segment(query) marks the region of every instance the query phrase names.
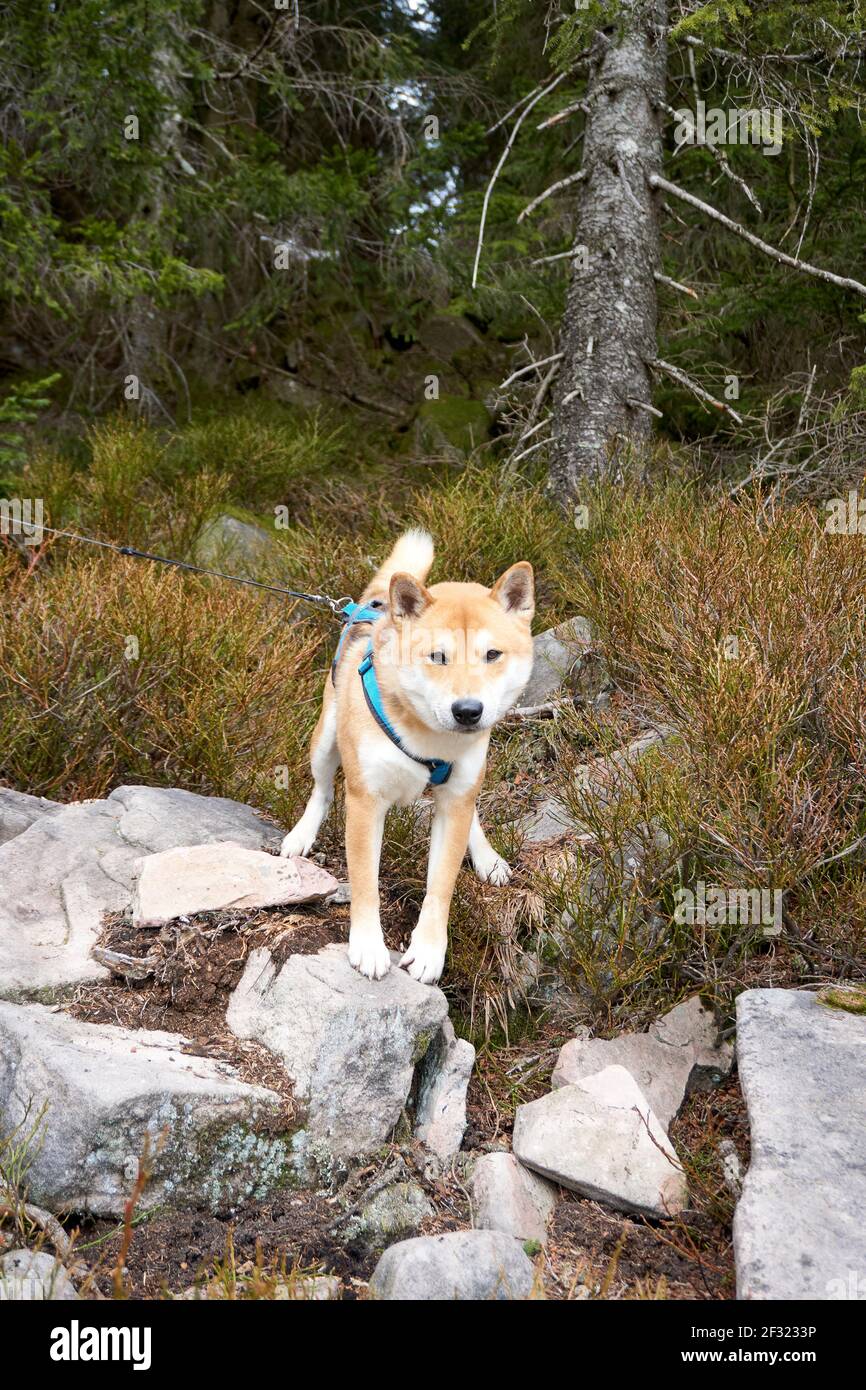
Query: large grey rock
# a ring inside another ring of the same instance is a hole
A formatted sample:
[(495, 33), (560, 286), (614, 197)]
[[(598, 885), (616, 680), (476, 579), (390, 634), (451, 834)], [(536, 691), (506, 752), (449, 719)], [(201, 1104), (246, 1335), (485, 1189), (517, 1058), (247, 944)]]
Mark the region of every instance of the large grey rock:
[(199, 533), (194, 549), (194, 559), (199, 565), (229, 567), (233, 572), (247, 576), (256, 574), (263, 564), (273, 557), (276, 540), (275, 535), (257, 524), (246, 522), (228, 514), (223, 514), (210, 519)]
[(391, 1246), (379, 1260), (369, 1285), (371, 1298), (392, 1301), (494, 1301), (527, 1300), (533, 1291), (534, 1277), (533, 1265), (517, 1241), (502, 1232), (473, 1230), (410, 1239)]
[(467, 1123), (466, 1110), (467, 1089), (475, 1060), (475, 1047), (467, 1040), (457, 1038), (450, 1020), (446, 1019), (430, 1046), (420, 1066), (420, 1085), (416, 1111), (415, 1136), (443, 1161), (447, 1161), (459, 1151)]
[(624, 1067), (634, 1079), (666, 1131), (683, 1101), (691, 1068), (691, 1059), (671, 1054), (669, 1047), (647, 1034), (626, 1034), (612, 1040), (574, 1038), (561, 1049), (551, 1080), (554, 1089), (577, 1083), (611, 1065)]
[(561, 1184), (617, 1208), (657, 1218), (675, 1214), (687, 1205), (687, 1186), (663, 1127), (631, 1075), (621, 1066), (609, 1066), (602, 1071), (575, 1084), (564, 1086), (537, 1100), (517, 1108), (513, 1136), (513, 1151), (521, 1162)]
[(20, 834), (41, 817), (57, 809), (59, 803), (0, 786), (0, 846)]
[(813, 994), (779, 989), (759, 989), (742, 992), (737, 1001), (737, 1051), (739, 1074), (748, 1109), (751, 1132), (751, 1162), (734, 1218), (734, 1247), (739, 1299), (866, 1299), (866, 1017), (824, 1007)]
[(147, 1147), (151, 1174), (139, 1203), (142, 1210), (160, 1206), (204, 1205), (223, 1209), (250, 1195), (263, 1196), (288, 1174), (288, 1144), (281, 1136), (269, 1133), (282, 1118), (282, 1101), (274, 1092), (239, 1081), (235, 1071), (224, 1064), (181, 1052), (187, 1040), (174, 1034), (84, 1023), (44, 1006), (0, 1003), (0, 1133), (33, 1131), (26, 1182), (33, 1201), (50, 1209), (121, 1217)]
[(720, 1082), (731, 1070), (734, 1055), (731, 1045), (720, 1041), (718, 1025), (712, 1009), (704, 1005), (698, 996), (693, 996), (657, 1021), (645, 1034), (626, 1033), (613, 1040), (576, 1038), (565, 1044), (560, 1051), (551, 1081), (553, 1089), (576, 1083), (611, 1065), (623, 1066), (632, 1076), (666, 1131), (689, 1092)]
[(473, 1222), (477, 1228), (501, 1231), (523, 1241), (546, 1242), (548, 1221), (557, 1202), (557, 1190), (554, 1184), (536, 1174), (519, 1162), (512, 1153), (492, 1152), (481, 1156), (473, 1167), (471, 1183)]
[(598, 700), (610, 686), (610, 678), (602, 661), (592, 649), (592, 631), (587, 619), (577, 616), (553, 628), (536, 635), (534, 639), (534, 662), (530, 679), (521, 698), (521, 706), (530, 707), (546, 703), (558, 695), (563, 688), (580, 700), (592, 703)]
[(182, 789), (141, 786), (124, 786), (114, 790), (107, 799), (109, 806), (120, 806), (118, 830), (124, 840), (138, 847), (138, 855), (155, 853), (178, 846), (230, 840), (250, 848), (279, 848), (283, 833), (247, 805), (228, 798), (205, 796)]
[(163, 924), (185, 914), (229, 908), (250, 909), (316, 901), (336, 890), (337, 879), (309, 859), (278, 857), (228, 841), (211, 843), (165, 850), (138, 860), (132, 906), (133, 925), (140, 927)]
[(372, 1153), (388, 1139), (409, 1098), (415, 1070), (448, 1015), (447, 1003), (440, 989), (417, 983), (405, 971), (395, 968), (382, 980), (369, 980), (351, 968), (343, 945), (331, 945), (314, 955), (291, 955), (278, 973), (268, 951), (254, 950), (229, 1004), (226, 1022), (239, 1037), (257, 1039), (282, 1059), (295, 1084), (295, 1096), (307, 1106), (305, 1141), (315, 1151), (345, 1159)]
[(118, 788), (105, 800), (61, 806), (35, 820), (30, 827), (0, 847), (0, 998), (54, 1001), (80, 983), (107, 978), (107, 971), (90, 958), (90, 950), (98, 937), (104, 912), (124, 910), (130, 905), (136, 861), (144, 855), (175, 847), (230, 839), (251, 848), (279, 847), (280, 833), (243, 804), (222, 798), (206, 797), (178, 789), (129, 786)]
[(49, 1253), (18, 1249), (0, 1256), (0, 1301), (76, 1301), (80, 1298), (71, 1280), (61, 1264)]

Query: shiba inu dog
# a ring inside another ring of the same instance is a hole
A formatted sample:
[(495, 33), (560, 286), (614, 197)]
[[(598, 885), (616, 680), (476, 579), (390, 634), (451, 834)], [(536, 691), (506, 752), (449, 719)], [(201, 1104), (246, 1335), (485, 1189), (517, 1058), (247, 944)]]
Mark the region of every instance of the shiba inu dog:
[(467, 847), (476, 873), (481, 880), (504, 885), (511, 869), (490, 845), (479, 822), (475, 803), (484, 777), (491, 728), (518, 699), (532, 671), (533, 568), (527, 562), (514, 563), (490, 589), (478, 583), (440, 583), (424, 587), (433, 561), (433, 542), (427, 532), (412, 530), (403, 535), (348, 616), (310, 749), (314, 788), (300, 820), (282, 842), (282, 855), (307, 855), (332, 802), (334, 775), (342, 763), (346, 786), (346, 850), (351, 890), (350, 963), (364, 975), (379, 980), (390, 970), (390, 959), (381, 931), (378, 878), (385, 815), (391, 806), (412, 804), (430, 786), (434, 803), (426, 892), (420, 915), (401, 963), (419, 982), (434, 983), (442, 973), (446, 954), (448, 916), (456, 878)]

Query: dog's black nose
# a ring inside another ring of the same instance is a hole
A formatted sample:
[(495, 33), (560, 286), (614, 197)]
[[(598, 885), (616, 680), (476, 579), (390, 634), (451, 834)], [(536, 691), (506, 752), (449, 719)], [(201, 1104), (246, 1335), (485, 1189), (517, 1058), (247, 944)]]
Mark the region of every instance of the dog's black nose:
[(478, 724), (483, 710), (483, 703), (477, 699), (463, 698), (453, 702), (451, 707), (452, 713), (457, 723), (467, 728)]

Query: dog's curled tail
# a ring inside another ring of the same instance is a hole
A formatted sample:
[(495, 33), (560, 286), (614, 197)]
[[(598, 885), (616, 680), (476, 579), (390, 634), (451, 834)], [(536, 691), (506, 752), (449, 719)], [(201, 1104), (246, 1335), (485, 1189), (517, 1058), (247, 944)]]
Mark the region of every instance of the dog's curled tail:
[(426, 580), (432, 566), (434, 555), (434, 543), (429, 533), (420, 529), (411, 529), (402, 535), (397, 541), (390, 554), (376, 574), (369, 587), (370, 591), (388, 589), (392, 575), (401, 572), (410, 574), (423, 584)]

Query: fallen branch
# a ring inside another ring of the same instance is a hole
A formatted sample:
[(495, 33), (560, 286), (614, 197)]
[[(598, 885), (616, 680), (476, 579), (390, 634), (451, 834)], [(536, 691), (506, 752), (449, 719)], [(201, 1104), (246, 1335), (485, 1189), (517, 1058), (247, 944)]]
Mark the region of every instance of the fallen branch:
[(574, 700), (558, 700), (530, 706), (516, 706), (504, 716), (503, 722), (517, 722), (530, 718), (558, 718), (561, 711), (574, 708)]
[(661, 176), (657, 174), (650, 174), (649, 181), (651, 187), (660, 189), (698, 209), (770, 257), (785, 265), (845, 289), (850, 289), (866, 297), (866, 286), (851, 278), (843, 277), (789, 255), (765, 242), (715, 208)]
[(152, 956), (136, 957), (97, 946), (91, 949), (91, 956), (113, 973), (121, 975), (127, 979), (142, 980), (154, 974), (157, 962)]
[(567, 74), (563, 71), (551, 83), (536, 92), (516, 120), (510, 135), (485, 191), (472, 277), (472, 289), (476, 287), (477, 277), (490, 198), (496, 182), (510, 152), (523, 121), (528, 114), (541, 99), (555, 89)]
[(522, 210), (517, 219), (518, 223), (522, 222), (524, 218), (531, 214), (541, 203), (554, 194), (586, 177), (586, 171), (582, 169), (575, 173), (555, 182), (534, 199)]
[(742, 417), (731, 407), (726, 403), (714, 397), (679, 368), (659, 358), (648, 359), (648, 364), (664, 372), (691, 391), (702, 402), (727, 413), (739, 424), (743, 424)]

